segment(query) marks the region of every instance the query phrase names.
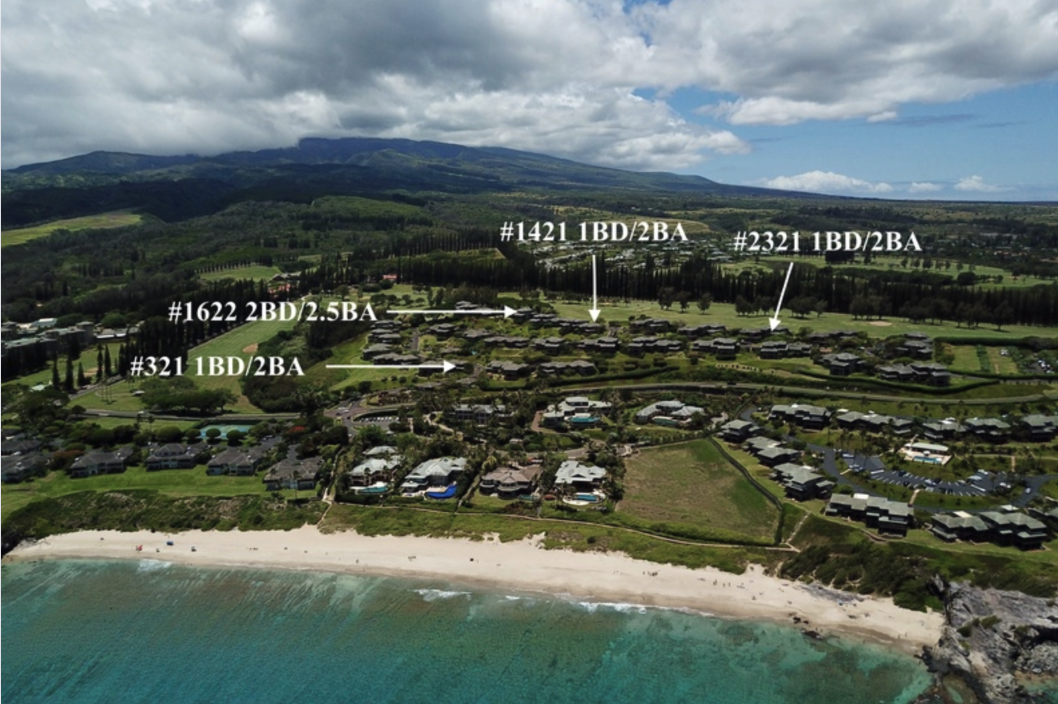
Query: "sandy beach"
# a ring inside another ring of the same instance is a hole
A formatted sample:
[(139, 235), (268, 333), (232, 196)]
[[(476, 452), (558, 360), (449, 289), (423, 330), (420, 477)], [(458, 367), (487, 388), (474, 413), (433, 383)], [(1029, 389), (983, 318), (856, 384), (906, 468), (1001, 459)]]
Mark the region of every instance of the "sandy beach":
[(637, 560), (615, 553), (581, 553), (540, 548), (538, 539), (510, 542), (382, 536), (368, 537), (351, 532), (324, 534), (308, 526), (288, 532), (188, 532), (176, 534), (142, 532), (88, 531), (55, 536), (33, 544), (21, 545), (4, 558), (5, 562), (60, 558), (156, 559), (189, 565), (273, 568), (426, 578), (483, 587), (567, 596), (587, 601), (681, 608), (720, 616), (792, 623), (798, 617), (801, 626), (824, 635), (845, 635), (876, 642), (916, 654), (939, 639), (943, 623), (942, 614), (909, 611), (895, 606), (891, 600), (853, 595), (766, 576), (758, 566), (751, 566), (743, 575), (734, 575), (711, 568), (691, 569)]

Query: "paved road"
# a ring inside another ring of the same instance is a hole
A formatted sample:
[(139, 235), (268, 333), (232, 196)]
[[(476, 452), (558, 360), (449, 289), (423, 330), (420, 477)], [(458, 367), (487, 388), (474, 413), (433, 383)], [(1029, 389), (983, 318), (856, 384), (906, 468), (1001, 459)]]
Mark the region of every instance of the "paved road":
[(999, 403), (1029, 403), (1055, 400), (1056, 396), (1043, 394), (1035, 394), (1026, 396), (974, 399), (957, 399), (949, 397), (921, 397), (885, 395), (866, 392), (810, 388), (795, 386), (783, 386), (775, 384), (740, 383), (728, 384), (716, 382), (672, 382), (668, 383), (636, 384), (623, 384), (619, 386), (594, 385), (562, 387), (564, 391), (574, 394), (588, 393), (615, 389), (629, 389), (635, 391), (678, 391), (683, 390), (692, 392), (755, 391), (769, 390), (781, 395), (826, 397), (835, 398), (864, 399), (870, 401), (888, 401), (950, 406), (954, 403), (961, 403), (968, 406), (979, 405), (984, 406)]

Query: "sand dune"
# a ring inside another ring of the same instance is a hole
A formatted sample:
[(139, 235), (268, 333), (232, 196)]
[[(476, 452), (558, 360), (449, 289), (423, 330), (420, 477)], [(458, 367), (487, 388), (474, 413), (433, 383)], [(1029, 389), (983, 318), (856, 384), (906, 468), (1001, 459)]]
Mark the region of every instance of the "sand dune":
[(491, 588), (570, 595), (582, 600), (685, 608), (720, 616), (790, 622), (796, 617), (808, 623), (805, 627), (826, 635), (843, 635), (876, 641), (914, 653), (938, 641), (943, 623), (942, 614), (915, 612), (899, 608), (888, 599), (867, 598), (766, 576), (758, 566), (751, 566), (743, 575), (734, 575), (711, 568), (691, 569), (636, 560), (621, 554), (544, 550), (537, 539), (509, 542), (384, 536), (371, 538), (351, 532), (324, 534), (309, 526), (293, 531), (245, 532), (189, 532), (171, 535), (147, 532), (88, 531), (54, 536), (38, 543), (19, 546), (5, 560), (75, 557), (82, 558), (160, 559), (190, 565), (277, 568), (430, 578)]

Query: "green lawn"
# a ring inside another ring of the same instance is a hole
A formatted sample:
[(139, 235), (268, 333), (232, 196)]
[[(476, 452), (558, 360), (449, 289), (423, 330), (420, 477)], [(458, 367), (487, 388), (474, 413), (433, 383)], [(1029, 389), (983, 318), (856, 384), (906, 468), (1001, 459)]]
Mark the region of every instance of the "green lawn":
[[(988, 277), (1003, 276), (1003, 281), (999, 284), (991, 283), (979, 284), (987, 288), (1020, 288), (1052, 283), (1051, 281), (1030, 277), (1014, 277), (1010, 271), (996, 267), (981, 265), (975, 265), (973, 272), (980, 277)], [(903, 257), (882, 256), (876, 258), (869, 264), (857, 263), (833, 266), (838, 273), (844, 268), (875, 271), (917, 271), (912, 267), (903, 268), (899, 265)], [(789, 257), (761, 257), (758, 263), (750, 259), (724, 265), (724, 268), (738, 271), (755, 268), (769, 269), (788, 266)], [(954, 261), (951, 268), (929, 269), (925, 271), (951, 276), (953, 279), (968, 268), (959, 269)], [(801, 249), (805, 250), (806, 242), (812, 247), (811, 232), (801, 231)], [(809, 263), (823, 267), (823, 259), (820, 258)], [(866, 232), (861, 229), (861, 235)]]
[(1020, 373), (1017, 364), (1009, 354), (1005, 355), (1001, 354), (1002, 349), (997, 347), (988, 347), (987, 351), (994, 370), (997, 374), (1014, 375)]
[(374, 389), (402, 385), (397, 382), (384, 381), (392, 378), (404, 378), (406, 383), (415, 383), (419, 378), (414, 370), (376, 369), (354, 369), (326, 370), (326, 364), (371, 364), (362, 358), (362, 351), (368, 344), (366, 334), (335, 346), (332, 357), (312, 369), (313, 374), (326, 374), (326, 379), (334, 391), (356, 386), (363, 381), (372, 381)]
[[(895, 317), (870, 321), (853, 319), (849, 314), (827, 313), (819, 317), (811, 316), (803, 319), (797, 318), (786, 311), (779, 315), (783, 325), (795, 331), (805, 327), (818, 332), (842, 330), (864, 331), (873, 337), (881, 338), (913, 332), (924, 332), (933, 337), (939, 336), (989, 338), (1000, 340), (1010, 340), (1028, 336), (1058, 336), (1058, 327), (1009, 326), (998, 332), (991, 324), (969, 329), (948, 321), (942, 324), (914, 323)], [(758, 328), (767, 326), (773, 311), (752, 316), (737, 316), (733, 304), (715, 303), (704, 313), (699, 312), (693, 302), (686, 312), (681, 312), (678, 305), (663, 311), (655, 301), (629, 301), (600, 299), (601, 322), (626, 322), (630, 316), (642, 315), (673, 320), (682, 325), (692, 325), (708, 323), (722, 324), (729, 328)], [(589, 320), (589, 303), (548, 299), (558, 315)]]
[[(223, 357), (237, 357), (247, 361), (252, 357), (257, 345), (269, 339), (282, 330), (292, 329), (295, 325), (295, 321), (257, 321), (242, 325), (190, 350), (188, 357), (189, 373), (194, 374), (195, 359), (214, 356)], [(236, 403), (226, 408), (237, 413), (257, 413), (261, 410), (252, 405), (242, 393), (238, 376), (192, 376), (198, 386), (208, 389), (228, 389), (237, 397)]]
[[(93, 344), (87, 349), (83, 350), (78, 358), (74, 360), (73, 366), (76, 379), (77, 365), (82, 364), (86, 375), (90, 381), (94, 381), (97, 364), (97, 345)], [(52, 369), (50, 365), (39, 371), (19, 377), (13, 381), (4, 384), (4, 386), (15, 383), (31, 387), (40, 384), (50, 384), (52, 380)], [(108, 343), (111, 355), (112, 367), (116, 368), (120, 343)], [(65, 378), (65, 356), (61, 356), (58, 363), (61, 381)]]
[(626, 462), (625, 497), (619, 506), (619, 512), (626, 513), (649, 524), (656, 523), (682, 524), (712, 530), (724, 530), (760, 538), (769, 538), (774, 534), (778, 512), (708, 441), (698, 440), (687, 443), (646, 449)]
[(123, 211), (116, 211), (108, 213), (67, 219), (25, 228), (6, 230), (0, 236), (0, 246), (6, 247), (23, 243), (38, 238), (46, 236), (59, 229), (65, 229), (71, 231), (87, 229), (103, 229), (128, 226), (138, 224), (142, 219), (141, 215)]
[(1020, 561), (1038, 563), (1049, 565), (1058, 566), (1058, 541), (1051, 541), (1045, 544), (1045, 550), (1022, 551), (1014, 547), (1003, 547), (988, 543), (972, 543), (957, 541), (949, 543), (941, 540), (924, 528), (910, 530), (903, 541), (948, 552), (974, 555), (1014, 557)]
[[(226, 496), (267, 493), (261, 475), (244, 477), (214, 476), (206, 475), (204, 465), (187, 470), (163, 470), (148, 472), (141, 466), (128, 468), (124, 473), (74, 479), (61, 472), (52, 472), (45, 477), (17, 484), (4, 484), (0, 490), (0, 502), (2, 509), (2, 520), (6, 520), (10, 513), (37, 499), (58, 496), (87, 490), (102, 491), (137, 489), (152, 489), (166, 494), (178, 496)], [(170, 423), (159, 421), (156, 426)], [(301, 491), (302, 497), (309, 492)]]
[(246, 279), (257, 280), (270, 280), (275, 274), (280, 273), (279, 267), (271, 266), (256, 265), (254, 266), (247, 266), (228, 269), (221, 271), (202, 273), (199, 278), (205, 281), (217, 281), (225, 279), (246, 280)]

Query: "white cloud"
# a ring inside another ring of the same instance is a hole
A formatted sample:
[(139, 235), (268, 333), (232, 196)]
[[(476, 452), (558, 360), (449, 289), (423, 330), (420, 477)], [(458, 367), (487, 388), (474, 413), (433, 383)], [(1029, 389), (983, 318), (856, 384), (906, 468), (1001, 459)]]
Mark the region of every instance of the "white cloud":
[(781, 176), (763, 181), (760, 185), (776, 189), (822, 193), (882, 194), (892, 192), (893, 188), (890, 184), (883, 182), (872, 183), (864, 180), (832, 172), (815, 170), (792, 176)]
[(1058, 74), (1058, 6), (1045, 0), (1010, 2), (999, 0), (897, 0), (884, 3), (849, 3), (843, 0), (749, 0), (740, 3), (675, 0), (666, 5), (643, 4), (633, 14), (655, 42), (649, 69), (663, 87), (690, 85), (739, 96), (733, 101), (712, 106), (736, 124), (791, 124), (802, 120), (864, 118), (874, 121), (892, 119), (903, 105), (912, 102), (949, 102), (991, 89), (1052, 78)]
[(1012, 188), (1003, 186), (987, 184), (980, 175), (973, 175), (968, 177), (963, 178), (956, 183), (954, 187), (956, 190), (963, 191), (989, 193), (995, 193), (1008, 191)]
[(935, 192), (943, 190), (943, 186), (930, 182), (914, 182), (908, 187), (908, 191), (912, 193), (926, 193)]
[[(523, 148), (627, 168), (687, 169), (715, 154), (745, 153), (749, 147), (736, 133), (683, 120), (667, 102), (678, 88), (695, 87), (727, 96), (702, 108), (702, 112), (735, 125), (792, 124), (806, 120), (892, 120), (908, 102), (954, 101), (978, 92), (1058, 76), (1058, 10), (1050, 0), (900, 0), (871, 4), (832, 0), (748, 0), (744, 2), (648, 1), (626, 10), (618, 0), (48, 0), (5, 0), (2, 27), (3, 114), (9, 124), (2, 150), (8, 166), (101, 148), (156, 152), (215, 151), (289, 144), (302, 135), (397, 135)], [(634, 95), (639, 88), (655, 89), (659, 97), (649, 101)]]

